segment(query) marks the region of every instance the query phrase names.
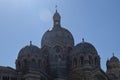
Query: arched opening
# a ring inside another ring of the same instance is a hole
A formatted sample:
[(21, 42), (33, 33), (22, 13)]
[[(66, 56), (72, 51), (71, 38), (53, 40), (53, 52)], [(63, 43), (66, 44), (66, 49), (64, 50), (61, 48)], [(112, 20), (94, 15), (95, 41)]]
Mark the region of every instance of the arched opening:
[(9, 80), (9, 77), (8, 76), (4, 76), (3, 75), (2, 80)]
[(120, 70), (119, 72), (119, 79), (120, 77)]
[(41, 60), (38, 60), (38, 66), (40, 69), (41, 65)]
[(84, 63), (84, 57), (82, 55), (80, 58), (80, 64), (83, 65)]
[(70, 47), (68, 47), (68, 51), (66, 52), (71, 53), (69, 52), (73, 49)]
[(23, 61), (24, 66), (23, 64), (24, 68), (26, 68), (28, 67), (28, 62), (25, 58)]
[(56, 53), (60, 53), (62, 50), (63, 49), (59, 46), (57, 44), (54, 48)]
[(95, 58), (95, 65), (99, 64), (98, 63), (98, 60), (96, 56)]
[(103, 76), (104, 75), (98, 74), (94, 76), (99, 80), (108, 80)]
[(107, 70), (111, 70), (113, 67), (112, 65), (107, 65)]
[(45, 77), (41, 76), (40, 80), (46, 80)]
[(58, 55), (58, 61), (61, 61), (62, 59), (62, 55)]
[(74, 58), (73, 61), (73, 66), (77, 66), (77, 58)]
[(36, 63), (35, 59), (32, 59), (31, 62), (32, 64), (31, 65), (32, 67), (36, 67)]
[(27, 64), (27, 60), (25, 58), (24, 60), (24, 65), (26, 65)]
[(54, 55), (53, 59), (57, 61), (58, 59), (58, 55)]
[(89, 64), (93, 64), (93, 60), (91, 56), (89, 56)]
[(18, 61), (17, 64), (17, 68), (20, 69), (21, 67), (20, 61)]
[(11, 77), (11, 80), (17, 80), (17, 78), (13, 77)]

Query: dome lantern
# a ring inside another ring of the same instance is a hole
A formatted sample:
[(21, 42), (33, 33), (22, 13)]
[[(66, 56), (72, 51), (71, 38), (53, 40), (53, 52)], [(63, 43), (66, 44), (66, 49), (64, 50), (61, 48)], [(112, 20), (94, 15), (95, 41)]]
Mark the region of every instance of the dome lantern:
[(61, 26), (60, 23), (61, 17), (57, 10), (56, 11), (53, 17), (54, 25), (54, 27), (60, 27)]
[(60, 15), (57, 11), (57, 9), (54, 15), (53, 14), (54, 25), (52, 29), (45, 32), (45, 33), (42, 38), (41, 43), (42, 48), (44, 46), (54, 47), (54, 46), (59, 44), (60, 45), (65, 45), (67, 47), (73, 47), (74, 45), (74, 39), (71, 33), (66, 29), (62, 27), (61, 27), (60, 23), (60, 19), (61, 19)]

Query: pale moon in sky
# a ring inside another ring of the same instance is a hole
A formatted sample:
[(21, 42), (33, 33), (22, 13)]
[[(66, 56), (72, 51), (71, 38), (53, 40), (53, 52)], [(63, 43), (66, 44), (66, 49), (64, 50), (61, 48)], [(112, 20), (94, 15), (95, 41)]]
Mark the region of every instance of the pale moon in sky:
[(50, 22), (52, 19), (52, 15), (49, 9), (45, 9), (41, 11), (40, 12), (40, 20), (44, 22)]

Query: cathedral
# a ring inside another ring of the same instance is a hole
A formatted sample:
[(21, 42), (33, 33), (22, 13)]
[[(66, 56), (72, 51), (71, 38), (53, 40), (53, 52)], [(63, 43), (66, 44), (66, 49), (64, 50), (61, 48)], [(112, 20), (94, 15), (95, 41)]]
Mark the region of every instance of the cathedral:
[(15, 68), (0, 66), (0, 80), (120, 80), (120, 63), (119, 59), (115, 56), (113, 55), (111, 58), (106, 61), (106, 65), (107, 69), (106, 72), (101, 69), (101, 66), (100, 57), (95, 47), (91, 43), (87, 42), (86, 42), (83, 38), (81, 42), (76, 45), (74, 43), (74, 39), (70, 31), (61, 26), (61, 17), (57, 10), (56, 11), (53, 16), (53, 25), (52, 29), (46, 31), (43, 36), (41, 40), (41, 48), (38, 47), (32, 44), (31, 40), (30, 43), (30, 44), (24, 47), (19, 51), (18, 56), (15, 62), (16, 66), (16, 68)]

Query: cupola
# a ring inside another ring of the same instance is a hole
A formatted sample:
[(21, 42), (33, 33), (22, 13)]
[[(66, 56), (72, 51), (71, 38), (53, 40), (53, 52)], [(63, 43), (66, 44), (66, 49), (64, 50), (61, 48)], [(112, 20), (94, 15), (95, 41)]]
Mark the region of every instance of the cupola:
[(60, 27), (60, 23), (61, 17), (59, 13), (57, 11), (57, 9), (53, 17), (54, 25), (54, 27)]
[(45, 32), (42, 38), (41, 43), (42, 48), (44, 46), (55, 47), (57, 45), (61, 45), (67, 47), (73, 47), (74, 45), (74, 40), (72, 34), (66, 29), (62, 27), (61, 28), (60, 22), (61, 18), (60, 15), (56, 9), (55, 15), (54, 13), (53, 18), (54, 24), (52, 28), (52, 29), (49, 30)]

